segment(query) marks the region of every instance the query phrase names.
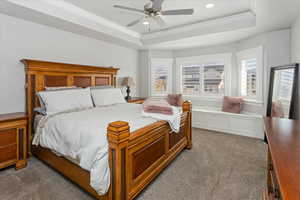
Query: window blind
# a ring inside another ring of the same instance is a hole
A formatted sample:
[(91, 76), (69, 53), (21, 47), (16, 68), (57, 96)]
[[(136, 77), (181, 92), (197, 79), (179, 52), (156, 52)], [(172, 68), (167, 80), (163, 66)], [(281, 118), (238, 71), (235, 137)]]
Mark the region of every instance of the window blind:
[(182, 68), (182, 90), (183, 94), (188, 95), (192, 95), (196, 96), (203, 95), (220, 95), (224, 94), (224, 64), (196, 64), (192, 65), (183, 65)]
[(257, 89), (257, 63), (256, 58), (251, 59), (243, 60), (242, 60), (241, 79), (241, 92), (242, 96), (251, 97), (256, 97)]
[(152, 63), (151, 70), (151, 81), (152, 95), (160, 95), (167, 94), (168, 92), (168, 81), (170, 80), (169, 73), (170, 67), (168, 64), (155, 62), (156, 63)]

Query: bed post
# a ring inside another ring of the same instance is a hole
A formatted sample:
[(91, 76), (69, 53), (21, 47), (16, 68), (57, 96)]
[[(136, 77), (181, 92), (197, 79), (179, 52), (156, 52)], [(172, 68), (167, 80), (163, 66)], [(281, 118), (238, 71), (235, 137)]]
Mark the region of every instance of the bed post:
[(130, 133), (130, 129), (128, 123), (123, 121), (117, 121), (109, 124), (107, 129), (109, 145), (110, 166), (111, 172), (111, 177), (110, 200), (126, 200), (128, 195), (127, 193), (126, 180), (126, 165), (127, 147)]
[(192, 120), (192, 103), (189, 101), (185, 101), (183, 104), (182, 109), (183, 107), (183, 112), (188, 112), (187, 122), (186, 127), (186, 135), (188, 142), (187, 146), (186, 147), (187, 149), (191, 149), (192, 147), (192, 123), (191, 118)]

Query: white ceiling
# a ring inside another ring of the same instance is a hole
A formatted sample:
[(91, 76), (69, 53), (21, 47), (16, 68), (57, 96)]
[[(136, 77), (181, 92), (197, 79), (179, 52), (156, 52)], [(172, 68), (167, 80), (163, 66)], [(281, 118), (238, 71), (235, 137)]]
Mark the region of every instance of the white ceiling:
[(217, 33), (202, 35), (194, 37), (182, 38), (182, 39), (148, 45), (147, 48), (162, 49), (179, 49), (200, 46), (207, 46), (227, 43), (241, 40), (261, 33), (273, 31), (286, 28), (290, 28), (291, 25), (297, 16), (298, 17), (300, 14), (300, 0), (255, 0), (256, 26), (249, 28), (231, 31), (225, 31)]
[[(162, 7), (163, 10), (193, 8), (195, 13), (191, 16), (165, 16), (161, 17), (166, 21), (167, 27), (165, 28), (186, 24), (193, 23), (219, 17), (230, 15), (241, 12), (247, 11), (251, 9), (253, 0), (164, 0)], [(144, 5), (151, 0), (86, 0), (66, 0), (66, 1), (86, 10), (110, 20), (121, 25), (125, 26), (131, 22), (144, 15), (139, 13), (118, 9), (113, 7), (113, 5), (121, 5), (130, 7), (134, 8), (143, 9)], [(147, 25), (146, 27), (141, 23), (131, 28), (131, 29), (136, 31), (140, 33), (144, 33), (149, 31)], [(158, 30), (159, 28), (155, 22), (151, 22), (150, 27), (151, 31)], [(215, 7), (212, 9), (208, 9), (204, 6), (208, 3), (214, 3)]]
[[(138, 8), (142, 8), (148, 0), (37, 0), (0, 0), (0, 12), (19, 18), (54, 27), (90, 37), (140, 49), (148, 48), (155, 49), (175, 49), (222, 44), (236, 41), (261, 33), (290, 27), (294, 19), (300, 15), (300, 0), (164, 0), (163, 9), (171, 9), (194, 8), (195, 12), (193, 16), (166, 16), (165, 19), (169, 27), (158, 30), (154, 25), (151, 33), (147, 32), (144, 26), (140, 24), (130, 29), (125, 25), (141, 16), (135, 13), (113, 8), (114, 3), (115, 4)], [(211, 9), (206, 9), (205, 4), (215, 2), (215, 7)]]

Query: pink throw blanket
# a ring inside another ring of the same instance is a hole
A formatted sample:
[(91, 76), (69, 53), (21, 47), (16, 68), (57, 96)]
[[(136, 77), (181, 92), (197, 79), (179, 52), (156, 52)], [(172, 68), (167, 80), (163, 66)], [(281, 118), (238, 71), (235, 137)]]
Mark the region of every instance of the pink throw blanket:
[(143, 104), (143, 108), (144, 112), (152, 113), (156, 113), (168, 115), (172, 115), (173, 114), (173, 110), (169, 103), (165, 100), (159, 100), (147, 99)]

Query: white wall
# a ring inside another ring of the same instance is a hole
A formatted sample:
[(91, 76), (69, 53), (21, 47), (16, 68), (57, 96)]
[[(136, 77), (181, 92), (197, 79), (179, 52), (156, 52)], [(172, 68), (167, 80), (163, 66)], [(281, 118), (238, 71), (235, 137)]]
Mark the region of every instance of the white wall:
[(140, 86), (139, 89), (139, 93), (141, 97), (148, 97), (149, 91), (149, 72), (150, 74), (149, 65), (149, 51), (147, 50), (140, 50), (139, 53), (139, 77), (139, 82)]
[(174, 57), (178, 58), (179, 57), (192, 57), (202, 55), (217, 54), (221, 54), (230, 52), (234, 52), (236, 48), (236, 44), (234, 43), (229, 43), (231, 44), (218, 45), (205, 47), (195, 48), (188, 49), (174, 50)]
[[(291, 62), (294, 63), (300, 63), (300, 15), (294, 22), (292, 25), (291, 32)], [(299, 88), (298, 105), (300, 105), (300, 85), (298, 86)], [(300, 113), (298, 113), (298, 120), (300, 117)], [(297, 110), (300, 112), (300, 109)], [(300, 77), (300, 74), (299, 75)]]
[[(24, 66), (20, 63), (20, 59), (27, 58), (52, 61), (102, 66), (114, 66), (120, 68), (119, 77), (132, 76), (137, 81), (138, 59), (138, 50), (123, 47), (97, 40), (78, 35), (46, 26), (37, 24), (0, 14), (0, 113), (16, 112), (25, 110), (25, 92), (24, 87), (25, 79)], [(133, 96), (137, 90), (133, 89)]]
[(300, 62), (300, 15), (294, 22), (292, 25), (291, 32), (291, 61), (294, 62)]

